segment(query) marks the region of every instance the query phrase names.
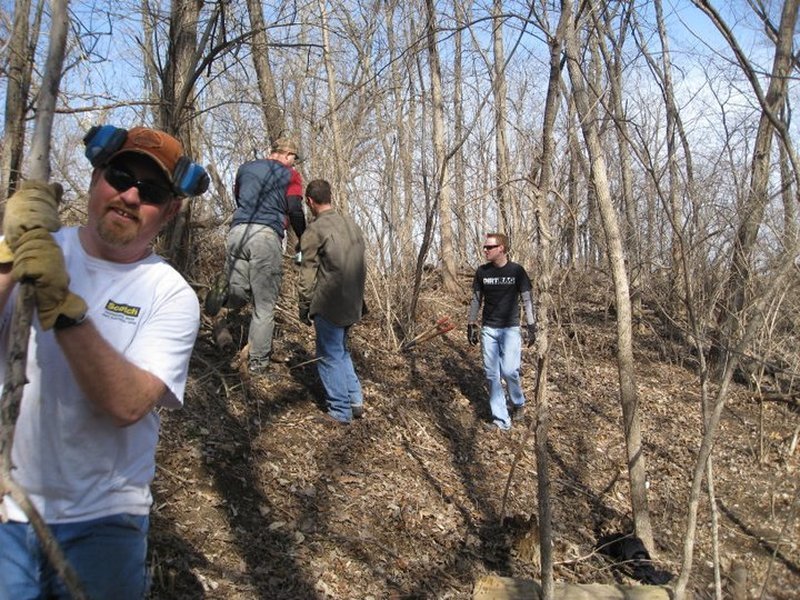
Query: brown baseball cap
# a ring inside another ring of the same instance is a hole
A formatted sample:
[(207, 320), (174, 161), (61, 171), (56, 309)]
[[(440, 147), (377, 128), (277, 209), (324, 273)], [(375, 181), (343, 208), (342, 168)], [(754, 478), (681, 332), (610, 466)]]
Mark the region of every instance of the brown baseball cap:
[(183, 155), (183, 148), (181, 143), (174, 137), (162, 131), (143, 127), (135, 127), (128, 130), (126, 139), (121, 148), (110, 157), (110, 160), (124, 153), (137, 153), (147, 156), (157, 163), (164, 172), (168, 180), (172, 181), (178, 161)]
[(286, 136), (281, 136), (272, 143), (270, 148), (272, 152), (279, 152), (295, 154), (296, 161), (301, 161), (302, 159), (299, 153), (298, 145), (293, 138)]

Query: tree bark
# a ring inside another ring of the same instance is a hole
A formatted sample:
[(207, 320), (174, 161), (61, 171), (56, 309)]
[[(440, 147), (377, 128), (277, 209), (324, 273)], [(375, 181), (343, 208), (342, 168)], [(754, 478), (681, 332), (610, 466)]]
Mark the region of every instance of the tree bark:
[[(16, 422), (19, 414), (24, 388), (27, 382), (27, 356), (31, 326), (35, 305), (33, 282), (22, 280), (14, 307), (9, 340), (8, 361), (0, 406), (0, 496), (8, 493), (24, 512), (35, 532), (47, 559), (63, 581), (70, 595), (78, 600), (85, 600), (86, 596), (74, 570), (67, 561), (57, 541), (36, 508), (30, 501), (25, 491), (12, 478), (11, 471), (13, 466), (11, 456)], [(31, 178), (47, 182), (50, 177), (50, 155), (52, 128), (63, 69), (69, 25), (68, 0), (51, 0), (51, 26), (49, 43), (41, 87), (37, 101), (35, 127), (31, 145)]]
[(638, 398), (635, 379), (632, 338), (632, 320), (629, 288), (617, 215), (612, 202), (607, 175), (607, 171), (596, 121), (591, 114), (589, 97), (580, 66), (580, 49), (575, 25), (572, 21), (572, 8), (570, 0), (562, 0), (561, 6), (570, 25), (565, 28), (565, 50), (572, 91), (590, 160), (590, 174), (604, 231), (608, 259), (614, 285), (617, 323), (617, 356), (621, 403), (630, 481), (632, 509), (636, 534), (652, 553), (654, 549), (653, 536), (647, 499), (645, 459), (643, 449)]
[(25, 120), (29, 98), (32, 72), (34, 64), (34, 52), (38, 39), (43, 5), (39, 3), (33, 23), (29, 24), (29, 15), (31, 8), (31, 0), (15, 0), (14, 15), (11, 37), (8, 44), (8, 60), (3, 144), (0, 156), (0, 202), (4, 201), (17, 188), (21, 174), (25, 135)]
[[(454, 139), (459, 140), (463, 139), (465, 132), (463, 93), (463, 28), (468, 20), (467, 9), (460, 0), (453, 0), (453, 9), (456, 21), (456, 29), (454, 33), (453, 82), (453, 127)], [(463, 144), (456, 148), (453, 160), (454, 180), (454, 213), (458, 228), (456, 238), (457, 265), (467, 264), (468, 249), (478, 242), (469, 236), (470, 231), (467, 226), (468, 221), (465, 209), (465, 161)]]
[(536, 347), (537, 358), (535, 443), (536, 447), (538, 516), (540, 541), (542, 596), (543, 600), (551, 600), (554, 595), (552, 511), (550, 497), (551, 490), (548, 447), (550, 406), (547, 388), (549, 360), (549, 317), (553, 310), (553, 303), (551, 290), (553, 269), (552, 228), (550, 206), (553, 166), (555, 150), (554, 129), (560, 103), (563, 41), (564, 31), (567, 26), (566, 15), (562, 12), (555, 35), (548, 35), (550, 54), (548, 83), (542, 130), (542, 150), (539, 164), (531, 167), (539, 174), (538, 181), (532, 180), (539, 237), (538, 254), (538, 276), (536, 280), (538, 310), (537, 315), (538, 333)]
[[(629, 126), (629, 117), (626, 113), (623, 88), (623, 71), (625, 64), (623, 50), (628, 33), (627, 24), (634, 6), (621, 2), (616, 6), (625, 12), (617, 16), (620, 26), (615, 30), (608, 11), (603, 12), (604, 20), (600, 21), (597, 14), (593, 12), (596, 25), (603, 33), (602, 37), (598, 36), (598, 45), (606, 67), (610, 101), (608, 112), (613, 119), (617, 144), (620, 182), (619, 191), (620, 214), (624, 217), (621, 228), (624, 247), (627, 251), (629, 271), (632, 291), (632, 312), (637, 316), (641, 314), (641, 294), (635, 292), (643, 285), (642, 276), (643, 270), (640, 257), (640, 246), (639, 223), (636, 200), (633, 189), (633, 175)], [(611, 45), (611, 53), (607, 47), (604, 40), (609, 40)]]
[[(774, 135), (776, 114), (784, 104), (788, 90), (788, 77), (792, 70), (794, 62), (792, 51), (794, 33), (800, 7), (800, 0), (786, 0), (783, 6), (777, 37), (772, 69), (753, 148), (753, 156), (750, 172), (750, 183), (744, 205), (738, 212), (742, 218), (735, 237), (724, 296), (724, 305), (719, 314), (719, 331), (717, 339), (721, 341), (739, 338), (742, 325), (740, 319), (742, 309), (747, 303), (747, 293), (752, 269), (751, 262), (759, 231), (769, 199), (769, 184), (771, 165), (771, 148)], [(712, 355), (717, 371), (721, 372), (726, 353), (718, 344), (713, 350)], [(722, 24), (720, 18), (707, 2), (695, 0), (696, 4), (713, 16), (718, 27)], [(760, 96), (757, 80), (753, 79), (756, 93)]]
[(450, 183), (448, 177), (447, 160), (444, 135), (445, 125), (440, 60), (437, 46), (436, 23), (436, 14), (433, 0), (426, 0), (427, 17), (426, 36), (428, 46), (431, 86), (433, 143), (436, 166), (434, 185), (434, 193), (438, 200), (441, 247), (440, 251), (443, 288), (446, 292), (454, 294), (458, 292), (458, 286), (453, 247), (453, 226)]
[[(751, 319), (726, 358), (722, 375), (718, 382), (717, 391), (705, 415), (703, 436), (694, 467), (690, 491), (683, 551), (680, 573), (674, 586), (675, 600), (684, 600), (687, 596), (687, 587), (691, 574), (698, 513), (703, 481), (716, 436), (732, 377), (739, 364), (739, 357), (745, 355), (745, 350), (763, 323), (760, 319)], [(793, 260), (799, 248), (795, 247), (784, 254), (768, 280), (768, 284), (753, 307), (754, 313), (762, 313), (770, 300), (776, 296), (786, 283), (787, 279), (796, 268)]]
[(492, 88), (494, 101), (495, 155), (495, 184), (500, 230), (511, 236), (513, 235), (509, 214), (509, 180), (508, 147), (506, 130), (507, 116), (506, 100), (507, 90), (505, 75), (505, 57), (503, 39), (503, 0), (494, 0), (492, 8), (493, 73)]
[(277, 97), (275, 82), (269, 59), (269, 45), (263, 13), (262, 4), (257, 0), (247, 0), (247, 7), (253, 36), (251, 42), (252, 58), (256, 74), (261, 101), (264, 122), (270, 141), (276, 141), (286, 130), (285, 116)]
[(334, 170), (334, 189), (341, 190), (337, 197), (341, 211), (348, 212), (347, 194), (343, 192), (345, 188), (345, 175), (343, 163), (341, 136), (338, 112), (337, 81), (335, 68), (333, 63), (329, 32), (327, 11), (324, 0), (317, 0), (320, 12), (323, 47), (323, 58), (326, 72), (328, 99), (327, 117), (330, 123), (332, 135)]

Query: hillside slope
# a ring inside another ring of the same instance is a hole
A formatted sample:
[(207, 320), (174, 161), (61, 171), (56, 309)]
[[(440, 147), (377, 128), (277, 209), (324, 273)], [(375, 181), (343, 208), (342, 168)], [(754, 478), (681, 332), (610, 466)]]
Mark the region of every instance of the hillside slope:
[[(365, 391), (367, 416), (348, 427), (329, 428), (312, 420), (323, 408), (314, 363), (300, 364), (313, 357), (313, 330), (298, 324), (289, 297), (278, 314), (280, 336), (275, 342), (292, 357), (272, 381), (243, 379), (231, 363), (234, 357), (213, 345), (210, 320), (204, 322), (193, 360), (184, 410), (164, 414), (156, 480), (151, 541), (155, 599), (200, 598), (470, 598), (476, 579), (487, 573), (537, 578), (536, 473), (532, 438), (520, 422), (506, 435), (482, 427), (488, 415), (480, 355), (463, 337), (464, 300), (444, 298), (433, 292), (423, 299), (428, 323), (448, 312), (460, 327), (405, 354), (391, 348), (376, 311), (353, 329), (351, 348)], [(614, 324), (601, 297), (577, 282), (571, 306), (553, 332), (549, 393), (551, 408), (550, 451), (556, 580), (580, 583), (626, 581), (594, 547), (600, 535), (630, 530), (627, 477), (614, 356)], [(785, 526), (798, 493), (798, 452), (788, 453), (799, 420), (796, 406), (772, 402), (760, 406), (744, 388), (734, 388), (714, 452), (722, 563), (728, 573), (736, 564), (747, 567), (749, 593), (756, 598), (768, 579), (766, 598), (796, 598), (800, 583), (800, 515)], [(698, 384), (682, 349), (671, 347), (658, 336), (655, 322), (636, 338), (637, 372), (650, 483), (649, 499), (657, 546), (657, 567), (676, 574), (680, 559), (690, 478), (701, 432)], [(708, 502), (703, 500), (692, 581), (695, 598), (710, 597), (712, 581)], [(533, 399), (533, 350), (525, 350), (523, 381), (529, 401)], [(765, 461), (758, 464), (759, 419), (764, 423)], [(241, 341), (247, 322), (238, 318), (230, 331)], [(515, 458), (519, 457), (504, 506), (507, 478)]]

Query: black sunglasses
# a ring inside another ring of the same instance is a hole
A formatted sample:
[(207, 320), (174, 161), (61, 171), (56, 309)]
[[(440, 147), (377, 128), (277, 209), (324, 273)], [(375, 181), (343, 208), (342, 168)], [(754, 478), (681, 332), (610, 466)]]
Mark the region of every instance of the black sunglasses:
[(175, 195), (172, 190), (168, 189), (150, 181), (138, 180), (130, 173), (116, 166), (110, 165), (104, 169), (104, 178), (114, 189), (121, 193), (135, 186), (139, 193), (140, 200), (144, 203), (155, 205), (162, 205), (170, 201)]
[(496, 248), (499, 247), (499, 244), (495, 245), (484, 245), (483, 248), (485, 250), (491, 250)]

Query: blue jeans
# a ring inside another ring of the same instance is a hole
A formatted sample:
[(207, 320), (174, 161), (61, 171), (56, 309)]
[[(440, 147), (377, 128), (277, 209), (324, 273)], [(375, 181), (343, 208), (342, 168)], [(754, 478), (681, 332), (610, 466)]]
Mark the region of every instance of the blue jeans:
[(482, 348), (484, 367), (489, 387), (489, 399), (493, 422), (500, 428), (506, 430), (511, 428), (511, 422), (506, 404), (506, 400), (501, 380), (505, 380), (509, 395), (513, 404), (518, 408), (526, 404), (519, 372), (521, 361), (521, 351), (522, 341), (519, 327), (494, 328), (483, 326), (482, 331)]
[(318, 314), (313, 317), (316, 335), (316, 352), (318, 373), (325, 390), (328, 409), (328, 414), (339, 421), (348, 422), (352, 420), (352, 406), (358, 406), (363, 405), (363, 396), (360, 382), (355, 372), (350, 353), (346, 344), (348, 328), (335, 325)]
[[(83, 522), (49, 525), (67, 560), (77, 574), (84, 591), (90, 599), (139, 600), (145, 597), (149, 586), (146, 563), (147, 539), (149, 516), (120, 514)], [(0, 599), (29, 600), (49, 598), (69, 599), (68, 592), (47, 559), (32, 528), (28, 523), (9, 522), (0, 525)]]
[(228, 305), (232, 308), (239, 308), (245, 305), (252, 295), (253, 312), (248, 332), (249, 354), (249, 363), (254, 369), (268, 366), (274, 330), (274, 310), (279, 295), (282, 277), (282, 239), (275, 230), (268, 226), (256, 224), (238, 224), (230, 230), (226, 243), (229, 274), (229, 294)]

